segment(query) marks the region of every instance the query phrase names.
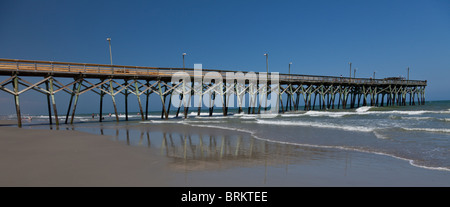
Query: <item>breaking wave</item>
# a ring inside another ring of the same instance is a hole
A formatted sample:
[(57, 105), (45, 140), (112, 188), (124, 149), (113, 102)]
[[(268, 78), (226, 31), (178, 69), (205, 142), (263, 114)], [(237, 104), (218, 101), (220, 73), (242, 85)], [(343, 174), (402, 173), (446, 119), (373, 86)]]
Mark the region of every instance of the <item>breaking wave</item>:
[(328, 124), (315, 122), (295, 121), (275, 121), (261, 120), (257, 120), (257, 122), (255, 123), (262, 124), (274, 125), (293, 126), (298, 126), (313, 127), (322, 128), (337, 129), (349, 131), (367, 132), (371, 132), (377, 128), (373, 128), (362, 126), (354, 126), (344, 125)]
[(446, 129), (432, 128), (412, 128), (402, 127), (403, 130), (412, 131), (423, 131), (427, 132), (442, 133), (450, 133), (450, 129)]

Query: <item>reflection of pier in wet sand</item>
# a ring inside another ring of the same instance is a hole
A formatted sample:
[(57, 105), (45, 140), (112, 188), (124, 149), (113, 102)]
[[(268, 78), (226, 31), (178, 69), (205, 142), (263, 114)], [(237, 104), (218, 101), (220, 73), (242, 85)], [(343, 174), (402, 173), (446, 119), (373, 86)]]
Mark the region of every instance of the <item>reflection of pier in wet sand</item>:
[(157, 125), (153, 124), (148, 126), (136, 125), (124, 125), (122, 126), (104, 125), (98, 128), (92, 128), (90, 127), (78, 129), (91, 129), (91, 132), (100, 133), (93, 130), (100, 130), (101, 135), (108, 135), (113, 136), (116, 141), (121, 141), (128, 145), (135, 146), (146, 147), (154, 150), (160, 155), (169, 159), (171, 168), (177, 170), (185, 170), (194, 171), (223, 169), (237, 167), (278, 166), (287, 167), (291, 164), (301, 162), (306, 162), (314, 156), (319, 156), (327, 151), (326, 149), (313, 148), (306, 150), (302, 147), (293, 145), (271, 142), (254, 138), (250, 134), (220, 129), (208, 129), (182, 125), (176, 127), (165, 125)]

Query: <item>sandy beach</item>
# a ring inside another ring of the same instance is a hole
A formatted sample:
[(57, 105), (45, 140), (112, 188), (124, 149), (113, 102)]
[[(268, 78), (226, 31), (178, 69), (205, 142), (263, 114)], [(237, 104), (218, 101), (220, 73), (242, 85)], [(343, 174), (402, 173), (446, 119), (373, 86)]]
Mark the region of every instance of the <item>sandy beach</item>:
[(109, 141), (106, 136), (93, 135), (82, 132), (72, 131), (62, 131), (21, 129), (13, 127), (0, 127), (0, 163), (2, 167), (0, 174), (0, 186), (161, 186), (167, 178), (162, 170), (153, 170), (165, 167), (162, 159), (156, 159), (149, 151), (139, 148), (134, 148), (115, 142)]
[[(407, 161), (381, 155), (332, 149), (322, 149), (283, 145), (254, 139), (248, 134), (235, 131), (178, 125), (156, 124), (146, 127), (131, 124), (123, 125), (106, 124), (101, 129), (102, 135), (97, 135), (95, 131), (100, 132), (100, 127), (86, 124), (74, 129), (61, 127), (60, 130), (36, 129), (21, 129), (14, 127), (0, 127), (0, 164), (3, 168), (0, 172), (0, 186), (182, 186), (347, 186), (450, 186), (450, 173), (446, 171), (432, 170), (414, 167)], [(200, 134), (202, 143), (194, 140)], [(180, 135), (187, 135), (184, 139)]]

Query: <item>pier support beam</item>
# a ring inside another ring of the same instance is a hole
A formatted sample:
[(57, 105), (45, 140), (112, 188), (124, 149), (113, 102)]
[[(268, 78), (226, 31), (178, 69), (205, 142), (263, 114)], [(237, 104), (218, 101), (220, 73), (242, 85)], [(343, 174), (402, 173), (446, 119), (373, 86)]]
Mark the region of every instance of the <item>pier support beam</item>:
[(139, 108), (140, 110), (141, 120), (144, 120), (144, 115), (141, 102), (140, 98), (140, 94), (138, 85), (137, 80), (135, 80), (135, 84), (136, 94), (138, 101)]
[[(48, 113), (49, 117), (49, 124), (52, 125), (52, 114), (51, 109), (50, 98), (50, 94), (48, 93), (46, 94), (47, 98)], [(49, 85), (48, 81), (45, 82), (46, 88), (46, 90), (49, 91)]]
[(54, 94), (54, 90), (53, 77), (50, 77), (49, 80), (50, 87), (50, 91), (49, 91), (51, 96), (52, 104), (53, 109), (55, 117), (55, 122), (56, 126), (59, 126), (59, 122), (57, 110)]
[[(102, 122), (103, 120), (103, 98), (105, 94), (103, 90), (104, 86), (103, 88), (103, 84), (99, 87), (101, 87), (100, 94), (100, 102), (99, 117), (99, 122)], [(102, 78), (101, 82), (105, 81)]]
[[(175, 90), (171, 90), (171, 92), (166, 96), (170, 96), (169, 99), (169, 101), (167, 109), (167, 114), (170, 115), (170, 109), (172, 104), (172, 100), (173, 92)], [(174, 84), (172, 84), (172, 88), (174, 88)]]
[(222, 88), (221, 90), (223, 91), (222, 95), (223, 101), (222, 105), (223, 105), (222, 111), (223, 109), (223, 116), (227, 116), (227, 110), (228, 108), (226, 102), (227, 104), (226, 89), (227, 88), (225, 83), (224, 83)]
[(210, 92), (210, 98), (209, 96), (210, 100), (209, 115), (210, 116), (214, 115), (213, 114), (214, 107), (215, 101), (215, 91), (212, 90), (211, 94)]
[(79, 93), (81, 88), (82, 82), (84, 80), (80, 79), (78, 85), (77, 89), (75, 93), (75, 98), (72, 114), (71, 120), (71, 124), (73, 124), (73, 122), (75, 114), (77, 104), (79, 96)]
[(65, 124), (69, 123), (68, 122), (68, 120), (70, 113), (70, 112), (72, 105), (74, 94), (75, 96), (76, 82), (73, 86), (72, 92), (70, 98), (69, 105), (67, 111), (65, 120)]
[(129, 96), (128, 89), (128, 82), (126, 79), (124, 84), (125, 86), (124, 94), (125, 98), (125, 120), (128, 121), (128, 94)]
[(192, 92), (194, 85), (194, 81), (192, 81), (191, 84), (191, 86), (187, 92), (183, 92), (186, 93), (190, 94), (188, 96), (188, 101), (184, 103), (186, 103), (186, 106), (184, 106), (184, 118), (186, 119), (188, 115), (188, 111), (191, 103)]
[(113, 85), (113, 80), (111, 79), (109, 83), (110, 87), (110, 92), (114, 108), (115, 115), (116, 119), (116, 122), (119, 122), (119, 118), (117, 110), (117, 108), (115, 100), (115, 95)]
[(197, 93), (199, 97), (199, 102), (197, 116), (200, 116), (201, 114), (201, 110), (203, 103), (202, 104), (203, 99), (202, 101), (203, 95), (203, 87), (202, 83), (199, 83), (199, 87), (198, 85), (197, 90), (198, 90)]
[[(281, 106), (281, 113), (284, 113), (285, 111), (284, 110), (282, 96), (282, 92), (281, 94), (280, 89), (277, 90), (279, 90), (278, 94), (279, 94), (277, 98), (279, 101), (278, 103), (278, 100), (276, 105), (277, 109), (277, 113), (278, 111), (279, 113), (280, 107), (278, 107), (278, 104), (282, 105)], [(287, 104), (289, 101), (289, 97), (288, 95), (286, 106), (286, 110), (287, 112)], [(273, 107), (275, 106), (270, 106)]]
[[(182, 84), (183, 90), (182, 94), (180, 94), (181, 98), (180, 96), (180, 100), (184, 100), (185, 87), (185, 83), (184, 80)], [(179, 115), (180, 110), (181, 108), (181, 104), (183, 101), (179, 104), (176, 114), (176, 117), (180, 116)]]
[(19, 79), (17, 75), (16, 74), (13, 80), (14, 94), (14, 98), (16, 111), (18, 127), (21, 128), (22, 126), (22, 119), (20, 110), (19, 97)]
[(168, 119), (168, 114), (165, 107), (165, 97), (162, 91), (161, 85), (161, 81), (158, 81), (158, 85), (159, 93), (161, 100), (162, 103), (163, 115), (165, 115), (165, 119)]
[[(146, 93), (146, 107), (145, 116), (145, 120), (148, 120), (148, 114), (149, 100), (150, 90), (147, 90)], [(149, 87), (150, 87), (149, 80), (146, 80), (146, 86)]]

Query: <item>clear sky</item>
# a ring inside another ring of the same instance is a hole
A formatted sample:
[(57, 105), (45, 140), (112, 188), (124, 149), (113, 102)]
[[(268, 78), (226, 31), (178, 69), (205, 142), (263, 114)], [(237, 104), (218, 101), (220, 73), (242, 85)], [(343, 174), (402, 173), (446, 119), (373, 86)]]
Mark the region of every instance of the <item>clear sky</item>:
[[(326, 0), (303, 1), (226, 0), (221, 1), (205, 0), (175, 1), (171, 0), (157, 1), (114, 1), (16, 0), (0, 0), (0, 57), (5, 58), (110, 64), (107, 37), (111, 37), (114, 64), (163, 67), (182, 67), (182, 52), (187, 53), (186, 65), (192, 68), (194, 63), (202, 63), (204, 68), (252, 71), (265, 71), (265, 52), (269, 53), (269, 71), (287, 73), (289, 62), (293, 62), (292, 71), (297, 74), (348, 76), (348, 62), (352, 62), (358, 77), (371, 77), (376, 70), (376, 78), (405, 75), (407, 66), (411, 68), (410, 79), (428, 80), (427, 100), (450, 100), (450, 1), (446, 0), (372, 0)], [(10, 99), (9, 95), (0, 91), (0, 104)]]

